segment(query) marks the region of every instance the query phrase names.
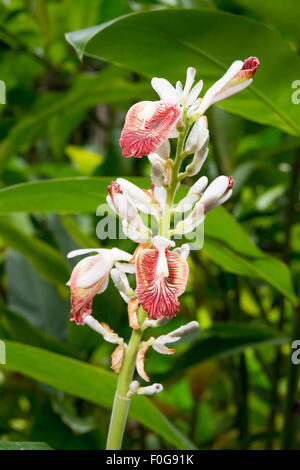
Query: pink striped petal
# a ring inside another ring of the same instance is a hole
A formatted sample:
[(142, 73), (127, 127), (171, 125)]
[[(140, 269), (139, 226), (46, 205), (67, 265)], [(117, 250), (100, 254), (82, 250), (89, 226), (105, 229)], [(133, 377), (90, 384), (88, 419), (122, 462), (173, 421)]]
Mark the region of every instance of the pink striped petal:
[(152, 152), (164, 142), (168, 137), (170, 133), (175, 127), (178, 120), (181, 114), (181, 110), (178, 104), (170, 103), (162, 101), (153, 102), (149, 101), (144, 101), (136, 104), (131, 107), (128, 112), (126, 118), (120, 141), (123, 156), (126, 157), (134, 156), (139, 158)]
[(179, 310), (179, 306), (178, 297), (184, 292), (187, 282), (189, 269), (186, 261), (179, 253), (166, 249), (165, 253), (168, 265), (168, 277), (157, 276), (157, 266), (159, 255), (158, 249), (144, 249), (138, 256), (136, 264), (137, 286), (137, 297), (141, 305), (147, 312), (150, 319), (156, 319), (164, 317), (170, 318), (176, 314)]
[(73, 270), (69, 283), (71, 292), (71, 314), (72, 316), (71, 321), (75, 321), (76, 325), (83, 325), (86, 316), (92, 314), (92, 304), (94, 296), (99, 293), (104, 291), (106, 289), (108, 282), (109, 270), (104, 271), (98, 280), (88, 287), (78, 287), (78, 280), (91, 271), (102, 259), (102, 254), (92, 256), (85, 258), (78, 263)]

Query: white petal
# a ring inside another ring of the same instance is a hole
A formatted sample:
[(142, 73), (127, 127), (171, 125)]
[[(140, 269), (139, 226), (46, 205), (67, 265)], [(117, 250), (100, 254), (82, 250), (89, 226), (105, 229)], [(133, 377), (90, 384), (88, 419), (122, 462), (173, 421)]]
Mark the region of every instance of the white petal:
[(73, 257), (89, 253), (95, 252), (100, 253), (103, 251), (108, 251), (108, 250), (96, 248), (92, 248), (90, 249), (82, 249), (74, 250), (72, 251), (67, 254), (67, 258), (73, 258)]
[(176, 89), (172, 86), (170, 82), (163, 78), (156, 78), (156, 77), (151, 80), (151, 84), (153, 88), (158, 94), (159, 95), (161, 100), (167, 101), (170, 103), (174, 103), (174, 104), (178, 102), (178, 95)]
[(190, 246), (187, 244), (183, 244), (182, 246), (175, 249), (173, 251), (178, 253), (185, 259), (187, 259), (190, 252)]
[(191, 153), (193, 153), (199, 150), (205, 143), (208, 144), (209, 132), (207, 128), (207, 122), (205, 117), (201, 116), (195, 123), (187, 139), (185, 147), (185, 151)]
[(208, 179), (206, 176), (202, 176), (192, 185), (188, 192), (186, 196), (181, 200), (176, 208), (176, 212), (186, 212), (192, 208), (194, 204), (198, 201), (202, 193), (206, 187), (208, 183)]
[(161, 186), (162, 187), (156, 187), (155, 185), (154, 190), (154, 195), (153, 193), (155, 200), (159, 203), (160, 207), (162, 213), (165, 207), (167, 194), (167, 193), (165, 188)]
[[(113, 265), (113, 261), (108, 249), (106, 254), (102, 253), (101, 257), (88, 271), (83, 274), (78, 276), (76, 283), (77, 287), (82, 288), (86, 288), (91, 286), (101, 279), (104, 276), (108, 275)], [(82, 266), (86, 265), (86, 264), (90, 263), (90, 259), (86, 258), (80, 261)]]
[(243, 61), (235, 61), (229, 68), (225, 74), (211, 87), (207, 90), (201, 103), (199, 109), (199, 113), (202, 114), (206, 111), (209, 106), (214, 103), (214, 99), (216, 94), (220, 92), (225, 85), (241, 70), (243, 66)]
[(187, 70), (185, 87), (184, 88), (183, 92), (183, 96), (187, 97), (190, 91), (194, 81), (196, 73), (196, 69), (192, 67), (189, 67)]
[(205, 208), (205, 212), (211, 209), (224, 194), (227, 189), (229, 184), (229, 180), (227, 176), (222, 176), (217, 177), (208, 187), (199, 201), (203, 204), (204, 204)]
[(102, 293), (107, 289), (109, 281), (109, 276), (107, 276), (103, 281), (97, 293), (97, 294), (101, 294)]
[(114, 262), (115, 261), (125, 261), (129, 262), (132, 258), (132, 254), (126, 252), (117, 248), (113, 248), (111, 251), (111, 256)]
[(165, 160), (169, 158), (170, 152), (170, 143), (168, 139), (165, 142), (158, 147), (157, 147), (155, 151), (159, 156)]
[(145, 231), (140, 230), (136, 227), (124, 219), (122, 222), (122, 228), (125, 235), (130, 239), (136, 243), (143, 243), (149, 240), (150, 240), (150, 238), (149, 229), (143, 230)]
[(193, 176), (197, 174), (198, 174), (202, 167), (205, 162), (208, 155), (208, 147), (204, 146), (194, 154), (194, 157), (192, 161), (188, 166), (187, 164), (186, 170), (187, 176)]
[(193, 88), (188, 95), (187, 99), (186, 104), (188, 107), (194, 104), (194, 103), (197, 99), (203, 87), (203, 82), (201, 79)]
[(151, 196), (137, 186), (123, 178), (117, 178), (116, 182), (119, 184), (122, 190), (134, 205), (138, 209), (146, 213), (150, 214), (152, 213), (152, 209), (150, 201), (151, 201)]
[(171, 247), (175, 246), (175, 243), (172, 241), (162, 236), (156, 235), (158, 236), (153, 237), (152, 242), (154, 246), (158, 249), (165, 249), (171, 246)]
[(204, 206), (201, 202), (201, 200), (196, 203), (196, 204), (192, 212), (182, 221), (178, 222), (176, 226), (174, 231), (174, 235), (183, 235), (189, 233), (193, 230), (204, 221), (205, 216), (204, 213)]
[(158, 260), (156, 270), (156, 274), (157, 276), (168, 277), (169, 273), (168, 264), (166, 256), (165, 251), (169, 246), (173, 246), (176, 244), (172, 241), (171, 241), (164, 237), (160, 236), (155, 236), (152, 241), (154, 246), (158, 249), (159, 253), (158, 256)]

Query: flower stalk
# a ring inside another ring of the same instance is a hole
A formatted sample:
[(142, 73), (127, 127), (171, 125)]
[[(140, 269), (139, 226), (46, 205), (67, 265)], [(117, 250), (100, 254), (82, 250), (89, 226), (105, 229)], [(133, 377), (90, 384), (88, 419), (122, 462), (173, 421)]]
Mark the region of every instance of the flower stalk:
[[(120, 450), (122, 446), (123, 436), (131, 400), (128, 396), (128, 392), (132, 381), (135, 369), (136, 359), (142, 339), (144, 330), (141, 328), (140, 329), (132, 331), (131, 338), (125, 352), (122, 367), (118, 378), (118, 382), (115, 394), (107, 439), (106, 450)], [(141, 308), (139, 308), (138, 317), (139, 326), (143, 326), (142, 325), (148, 314)]]
[[(123, 436), (131, 400), (134, 394), (153, 395), (162, 391), (163, 385), (155, 383), (140, 387), (139, 382), (134, 379), (135, 370), (146, 383), (151, 381), (144, 368), (146, 354), (150, 348), (160, 354), (173, 355), (175, 350), (165, 345), (176, 342), (200, 327), (195, 320), (169, 333), (143, 341), (145, 328), (156, 328), (168, 322), (180, 309), (179, 298), (185, 290), (189, 273), (187, 258), (191, 249), (187, 242), (177, 247), (172, 237), (189, 234), (203, 222), (206, 213), (229, 199), (234, 181), (232, 177), (219, 176), (206, 188), (209, 180), (204, 176), (200, 177), (176, 207), (173, 200), (181, 182), (186, 176), (194, 176), (199, 172), (208, 154), (209, 133), (207, 119), (204, 113), (210, 105), (239, 91), (249, 85), (259, 63), (257, 59), (251, 58), (244, 62), (236, 61), (219, 81), (207, 91), (203, 99), (197, 98), (202, 88), (202, 80), (193, 86), (196, 70), (191, 67), (187, 70), (186, 82), (184, 86), (178, 81), (175, 88), (164, 78), (154, 78), (151, 83), (161, 100), (155, 102), (145, 101), (133, 105), (127, 113), (120, 143), (124, 157), (142, 158), (146, 154), (152, 166), (151, 171), (152, 184), (151, 189), (142, 189), (120, 177), (108, 186), (107, 204), (122, 220), (122, 229), (126, 236), (138, 245), (132, 255), (117, 248), (107, 249), (82, 249), (71, 252), (68, 256), (72, 257), (93, 252), (98, 254), (83, 259), (75, 266), (68, 284), (71, 290), (72, 318), (78, 325), (87, 325), (116, 347), (112, 354), (112, 370), (119, 375), (113, 406), (107, 441), (107, 450), (119, 450), (122, 446)], [(95, 295), (103, 293), (108, 286), (109, 276), (127, 305), (129, 323), (132, 333), (128, 344), (106, 324), (98, 322), (92, 315), (92, 305)], [(145, 226), (140, 211), (155, 218), (159, 228)], [(170, 156), (171, 146), (169, 141), (172, 137), (177, 139), (176, 153), (173, 160)], [(192, 162), (181, 171), (185, 158), (193, 154)], [(135, 274), (136, 285), (131, 287), (127, 274)], [(183, 220), (177, 223), (173, 216), (176, 212), (183, 214)]]

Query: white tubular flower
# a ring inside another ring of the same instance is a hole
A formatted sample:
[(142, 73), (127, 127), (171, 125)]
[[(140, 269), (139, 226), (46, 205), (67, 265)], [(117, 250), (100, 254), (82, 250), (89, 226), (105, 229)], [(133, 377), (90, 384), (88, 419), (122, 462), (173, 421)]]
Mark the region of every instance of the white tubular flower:
[(126, 275), (125, 272), (120, 269), (118, 263), (115, 263), (117, 267), (112, 269), (110, 273), (113, 282), (115, 286), (119, 291), (120, 294), (125, 301), (127, 304), (134, 295), (134, 291), (130, 286)]
[(250, 85), (253, 80), (252, 78), (260, 63), (256, 57), (251, 57), (244, 61), (245, 62), (239, 60), (234, 62), (229, 68), (223, 77), (216, 82), (212, 87), (208, 89), (203, 98), (197, 111), (199, 114), (203, 114), (211, 105), (227, 98), (237, 93)]
[(163, 390), (163, 386), (162, 385), (158, 383), (155, 383), (151, 385), (146, 387), (140, 387), (137, 392), (138, 395), (147, 395), (149, 396), (154, 395), (162, 391)]
[(152, 347), (155, 351), (161, 354), (173, 354), (174, 350), (166, 347), (165, 345), (170, 343), (174, 343), (178, 341), (185, 336), (190, 334), (199, 329), (199, 325), (197, 321), (192, 321), (185, 325), (184, 325), (177, 329), (165, 335), (160, 336), (153, 342)]
[(171, 175), (169, 163), (158, 155), (157, 153), (152, 153), (148, 155), (149, 162), (150, 162), (152, 166), (151, 171), (151, 176), (152, 182), (155, 186), (160, 187), (164, 185), (168, 186), (170, 181), (170, 177)]
[(208, 179), (206, 176), (202, 176), (192, 185), (187, 194), (179, 203), (175, 209), (176, 212), (186, 212), (190, 210), (191, 210), (194, 205), (200, 198), (208, 183)]
[(99, 334), (103, 336), (104, 340), (105, 340), (110, 343), (115, 344), (123, 344), (124, 342), (123, 338), (121, 338), (112, 330), (106, 324), (102, 323), (102, 324), (98, 322), (95, 318), (90, 315), (87, 315), (84, 320), (84, 324), (88, 325), (88, 326)]
[(140, 188), (134, 184), (122, 178), (117, 178), (116, 182), (119, 186), (120, 189), (129, 200), (133, 204), (135, 208), (147, 214), (154, 214), (152, 204), (152, 199), (151, 194), (147, 191)]
[(223, 176), (223, 175), (216, 178), (208, 187), (203, 194), (199, 202), (201, 204), (204, 206), (204, 212), (206, 213), (216, 207), (224, 203), (231, 197), (232, 193), (232, 188), (235, 180), (231, 177)]
[(196, 152), (201, 149), (205, 145), (207, 148), (209, 137), (209, 132), (207, 128), (207, 120), (205, 116), (201, 116), (195, 123), (187, 139), (185, 146), (185, 152), (190, 154)]
[(204, 206), (200, 200), (196, 204), (192, 212), (183, 220), (178, 222), (173, 233), (173, 235), (184, 235), (191, 232), (193, 230), (203, 222), (205, 217), (204, 212)]

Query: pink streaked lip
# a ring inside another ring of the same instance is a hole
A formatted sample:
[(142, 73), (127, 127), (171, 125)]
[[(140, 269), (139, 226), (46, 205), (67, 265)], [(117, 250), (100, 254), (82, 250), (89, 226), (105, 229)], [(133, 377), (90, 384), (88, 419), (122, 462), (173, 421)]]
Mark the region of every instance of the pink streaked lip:
[(181, 110), (179, 105), (161, 101), (153, 102), (140, 102), (131, 107), (127, 114), (124, 127), (121, 135), (120, 144), (124, 158), (133, 156), (139, 158), (152, 152), (166, 140), (171, 132), (174, 128), (181, 114)]
[(141, 305), (148, 313), (149, 319), (156, 319), (164, 317), (170, 318), (176, 314), (179, 310), (179, 306), (178, 297), (184, 292), (189, 273), (188, 265), (185, 259), (178, 254), (166, 249), (165, 252), (169, 272), (167, 277), (159, 276), (156, 274), (159, 254), (159, 250), (155, 249), (145, 249), (138, 256), (136, 265), (137, 271), (137, 297)]

